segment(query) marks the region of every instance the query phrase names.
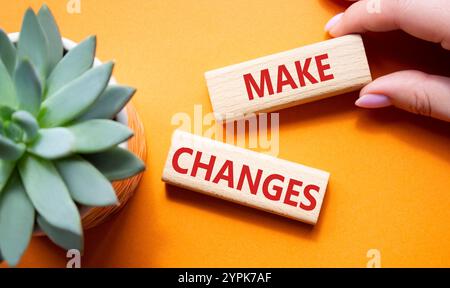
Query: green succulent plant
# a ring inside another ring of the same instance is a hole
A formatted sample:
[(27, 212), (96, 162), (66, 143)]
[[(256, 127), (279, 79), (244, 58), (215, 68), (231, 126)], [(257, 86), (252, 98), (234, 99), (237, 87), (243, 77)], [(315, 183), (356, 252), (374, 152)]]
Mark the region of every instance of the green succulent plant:
[(0, 29), (0, 261), (5, 260), (11, 265), (17, 265), (28, 245), (34, 230), (37, 226), (55, 243), (65, 249), (83, 249), (83, 235), (79, 206), (105, 206), (117, 204), (117, 197), (110, 181), (125, 179), (143, 171), (145, 166), (139, 158), (118, 145), (134, 135), (129, 128), (113, 120), (134, 94), (135, 88), (109, 84), (113, 66), (112, 61), (93, 68), (97, 38), (91, 36), (65, 53), (60, 32), (48, 7), (44, 5), (36, 16), (31, 8), (26, 11), (18, 42), (13, 44), (4, 31)]

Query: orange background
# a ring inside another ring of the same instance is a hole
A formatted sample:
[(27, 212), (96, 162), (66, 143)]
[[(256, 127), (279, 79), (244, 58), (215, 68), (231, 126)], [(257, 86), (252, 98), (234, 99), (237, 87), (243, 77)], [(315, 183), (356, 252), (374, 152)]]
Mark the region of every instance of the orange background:
[[(103, 60), (114, 59), (117, 63), (114, 74), (119, 82), (139, 88), (134, 101), (146, 128), (149, 153), (147, 161), (148, 169), (135, 196), (123, 210), (103, 225), (86, 232), (86, 245), (82, 267), (227, 267), (244, 266), (283, 267), (326, 266), (365, 267), (368, 260), (365, 253), (372, 248), (381, 250), (381, 266), (450, 266), (450, 124), (413, 115), (391, 108), (374, 111), (359, 109), (352, 105), (358, 93), (352, 93), (280, 111), (280, 157), (331, 172), (331, 179), (318, 225), (314, 227), (255, 210), (176, 188), (166, 188), (160, 179), (172, 132), (171, 117), (176, 113), (185, 112), (193, 116), (194, 104), (202, 104), (204, 113), (212, 112), (203, 73), (208, 70), (328, 39), (322, 28), (329, 18), (347, 7), (345, 1), (319, 0), (266, 1), (262, 0), (157, 0), (81, 0), (82, 13), (72, 15), (66, 12), (66, 0), (47, 0), (65, 37), (78, 41), (93, 33), (98, 36), (98, 57)], [(449, 76), (450, 53), (435, 45), (416, 40), (402, 33), (368, 34), (364, 38), (374, 78), (406, 67)], [(65, 253), (44, 238), (34, 238), (22, 261), (22, 267), (65, 267)], [(13, 1), (1, 0), (0, 26), (8, 32), (19, 31), (24, 10), (30, 5), (37, 10), (44, 1), (30, 0)]]

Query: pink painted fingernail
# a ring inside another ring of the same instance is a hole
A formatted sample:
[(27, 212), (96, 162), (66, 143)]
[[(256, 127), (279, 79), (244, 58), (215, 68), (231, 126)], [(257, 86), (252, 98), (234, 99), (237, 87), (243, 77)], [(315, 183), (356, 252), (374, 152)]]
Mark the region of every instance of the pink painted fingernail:
[(344, 14), (345, 13), (341, 13), (336, 15), (329, 20), (325, 26), (325, 30), (326, 32), (330, 31), (332, 27), (336, 25), (341, 19)]
[(384, 95), (376, 94), (366, 94), (362, 96), (355, 102), (356, 106), (364, 108), (380, 108), (390, 106), (392, 105), (390, 98)]

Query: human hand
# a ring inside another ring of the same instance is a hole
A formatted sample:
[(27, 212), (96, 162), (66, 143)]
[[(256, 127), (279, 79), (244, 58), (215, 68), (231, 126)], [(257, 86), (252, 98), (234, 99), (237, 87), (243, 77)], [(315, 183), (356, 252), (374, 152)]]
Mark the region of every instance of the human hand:
[[(345, 12), (335, 16), (326, 24), (325, 29), (332, 37), (337, 37), (352, 33), (362, 33), (367, 31), (382, 32), (400, 29), (416, 37), (429, 41), (441, 44), (444, 49), (450, 50), (450, 0), (356, 0)], [(429, 116), (450, 122), (450, 78), (434, 75), (430, 75), (419, 71), (410, 70), (393, 73), (379, 78), (363, 88), (360, 93), (360, 97), (355, 103), (358, 107), (369, 108), (379, 108), (393, 105), (399, 108), (418, 114)], [(378, 3), (380, 9), (374, 13), (368, 9), (369, 5)]]

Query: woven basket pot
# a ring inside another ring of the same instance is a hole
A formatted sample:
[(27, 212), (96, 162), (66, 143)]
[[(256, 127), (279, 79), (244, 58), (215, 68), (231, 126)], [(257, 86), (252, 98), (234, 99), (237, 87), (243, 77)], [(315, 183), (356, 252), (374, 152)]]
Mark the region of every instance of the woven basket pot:
[[(119, 203), (119, 205), (104, 207), (79, 207), (84, 229), (89, 229), (98, 225), (104, 222), (112, 215), (119, 211), (128, 201), (133, 195), (142, 177), (142, 173), (139, 174), (127, 179), (113, 182), (113, 186), (116, 192)], [(147, 155), (144, 129), (143, 125), (132, 103), (129, 103), (116, 117), (116, 121), (128, 126), (134, 133), (134, 137), (124, 143), (120, 144), (122, 148), (127, 149), (145, 161)], [(64, 49), (68, 51), (77, 45), (77, 43), (64, 37), (63, 42)], [(13, 43), (17, 43), (19, 37), (19, 33), (11, 33), (7, 35)], [(95, 58), (94, 67), (103, 64), (99, 59)], [(109, 84), (117, 84), (116, 79), (112, 76)], [(40, 231), (37, 229), (35, 235), (41, 235)]]
[[(142, 177), (143, 173), (139, 174), (127, 179), (113, 182), (113, 186), (118, 197), (119, 205), (103, 207), (90, 208), (82, 212), (83, 229), (88, 229), (96, 226), (104, 222), (109, 217), (121, 209), (133, 195)], [(133, 105), (130, 103), (124, 109), (119, 116), (123, 116), (127, 117), (127, 125), (134, 132), (134, 136), (126, 144), (121, 146), (126, 148), (145, 161), (147, 155), (144, 128), (142, 123)]]

